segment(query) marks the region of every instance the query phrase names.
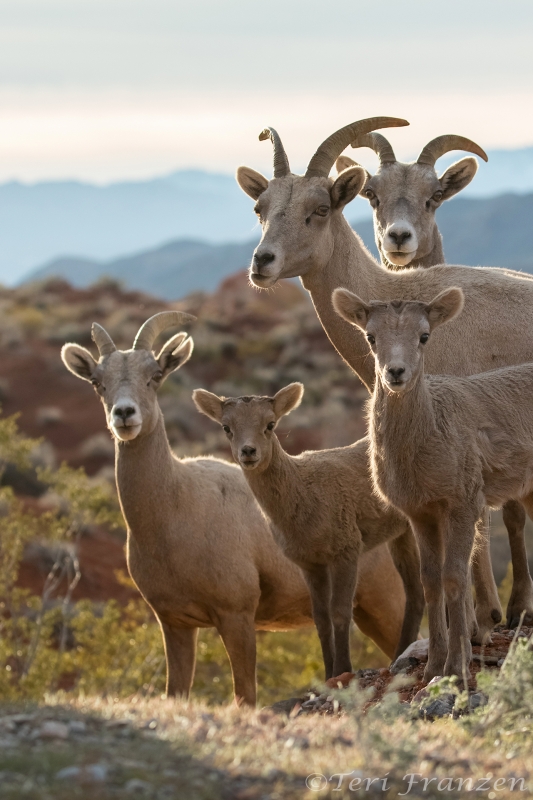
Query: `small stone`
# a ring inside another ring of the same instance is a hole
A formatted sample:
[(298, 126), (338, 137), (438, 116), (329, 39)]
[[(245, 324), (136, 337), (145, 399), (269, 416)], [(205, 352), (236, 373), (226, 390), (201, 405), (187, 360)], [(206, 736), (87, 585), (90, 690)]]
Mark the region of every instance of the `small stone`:
[(500, 658), (497, 663), (497, 665), (500, 669), (503, 665), (505, 660), (504, 658)]
[(405, 649), (398, 657), (393, 664), (392, 667), (401, 659), (413, 657), (417, 659), (420, 662), (426, 662), (428, 658), (429, 648), (429, 639), (422, 639), (414, 642)]
[(469, 701), (470, 709), (473, 710), (480, 707), (485, 706), (488, 702), (488, 697), (482, 692), (476, 692), (470, 695)]
[(68, 727), (70, 732), (76, 734), (82, 734), (86, 732), (87, 728), (86, 723), (82, 720), (73, 720), (69, 722)]
[(144, 794), (152, 790), (152, 784), (142, 780), (138, 779), (131, 779), (125, 784), (124, 789), (127, 793), (134, 794)]
[(67, 725), (61, 722), (51, 720), (43, 723), (38, 732), (38, 738), (49, 739), (57, 739), (66, 740), (69, 736), (69, 729)]
[(109, 729), (123, 728), (130, 725), (130, 721), (123, 719), (112, 719), (105, 722), (105, 727)]
[(446, 694), (428, 703), (426, 707), (419, 709), (419, 715), (421, 718), (431, 720), (437, 718), (441, 718), (452, 714), (455, 701), (455, 696), (451, 694)]
[(72, 780), (77, 779), (81, 772), (80, 767), (74, 766), (69, 766), (71, 767), (66, 767), (57, 772), (55, 776), (56, 780)]
[(390, 670), (391, 674), (395, 675), (401, 672), (417, 666), (421, 663), (417, 657), (411, 656), (406, 657), (400, 657), (391, 665)]

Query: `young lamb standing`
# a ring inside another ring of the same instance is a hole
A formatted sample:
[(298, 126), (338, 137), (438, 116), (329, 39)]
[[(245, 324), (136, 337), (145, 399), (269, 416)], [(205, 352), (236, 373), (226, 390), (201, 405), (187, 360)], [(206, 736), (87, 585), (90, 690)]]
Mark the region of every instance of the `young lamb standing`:
[[(369, 407), (372, 473), (377, 491), (410, 518), (420, 549), (422, 579), (428, 610), (430, 633), (429, 658), (424, 677), (428, 680), (437, 675), (462, 675), (463, 661), (471, 662), (471, 646), (465, 611), (469, 563), (474, 542), (475, 524), (484, 506), (499, 507), (508, 499), (521, 500), (531, 516), (533, 507), (533, 364), (504, 368), (469, 377), (424, 375), (424, 354), (426, 345), (429, 353), (435, 329), (459, 316), (465, 299), (460, 287), (441, 291), (430, 303), (415, 301), (365, 302), (348, 290), (338, 288), (333, 294), (333, 304), (338, 314), (364, 332), (375, 357), (377, 380)], [(447, 632), (444, 600), (448, 608), (449, 628)]]
[[(345, 207), (365, 186), (368, 176), (362, 167), (353, 165), (333, 179), (328, 175), (336, 160), (348, 145), (379, 127), (402, 125), (402, 121), (386, 118), (374, 118), (353, 123), (335, 132), (322, 143), (310, 161), (304, 176), (292, 174), (279, 134), (270, 129), (262, 133), (260, 139), (271, 138), (274, 148), (274, 177), (271, 181), (249, 167), (238, 167), (237, 178), (239, 185), (255, 202), (255, 210), (262, 227), (262, 239), (255, 251), (250, 269), (250, 281), (260, 288), (271, 288), (279, 279), (299, 276), (310, 295), (322, 325), (334, 347), (371, 392), (375, 381), (374, 361), (365, 338), (336, 314), (331, 303), (332, 292), (339, 286), (347, 287), (365, 300), (416, 299), (428, 302), (441, 290), (454, 283), (466, 291), (465, 311), (451, 330), (437, 329), (427, 360), (427, 371), (436, 374), (471, 375), (495, 368), (529, 362), (533, 352), (533, 280), (510, 270), (441, 265), (393, 272), (378, 264), (349, 225), (343, 213)], [(517, 564), (527, 565), (520, 530), (522, 517), (508, 517), (504, 508), (506, 526), (517, 526), (517, 532), (510, 540), (518, 543), (513, 559), (516, 571), (513, 593), (508, 609), (508, 622), (515, 625), (524, 609), (527, 621), (533, 620), (533, 585), (527, 569), (519, 573)], [(500, 606), (493, 589), (484, 601), (484, 622), (487, 633), (501, 618)]]
[[(224, 641), (231, 664), (237, 702), (256, 703), (256, 655), (255, 630), (287, 630), (312, 623), (310, 598), (299, 569), (283, 556), (240, 470), (234, 465), (212, 458), (178, 459), (170, 449), (156, 392), (165, 379), (189, 360), (194, 345), (184, 332), (172, 337), (155, 357), (151, 348), (162, 330), (195, 319), (179, 312), (161, 312), (150, 319), (140, 328), (131, 351), (119, 351), (103, 327), (93, 324), (93, 338), (101, 355), (97, 362), (88, 350), (76, 344), (65, 344), (61, 357), (71, 373), (93, 384), (104, 405), (108, 426), (115, 438), (117, 488), (127, 528), (127, 557), (130, 574), (158, 619), (163, 633), (167, 663), (167, 694), (188, 696), (194, 676), (198, 627), (215, 627)], [(403, 588), (385, 547), (376, 549), (365, 560), (356, 594), (355, 621), (390, 657), (396, 648), (403, 619)], [(382, 590), (382, 584), (392, 585), (391, 597)]]
[(301, 568), (311, 595), (313, 616), (322, 647), (326, 679), (351, 671), (349, 632), (359, 556), (384, 542), (390, 542), (399, 557), (406, 598), (404, 623), (396, 654), (401, 654), (410, 643), (416, 640), (424, 608), (424, 598), (419, 576), (420, 566), (417, 548), (407, 519), (373, 494), (369, 470), (368, 439), (363, 439), (348, 447), (306, 452), (294, 458), (284, 451), (274, 431), (279, 419), (300, 405), (304, 385), (295, 382), (281, 390), (273, 397), (250, 396), (224, 399), (202, 389), (195, 390), (192, 397), (199, 411), (221, 424), (230, 442), (234, 459), (241, 467), (250, 488), (271, 524), (272, 533), (287, 557)]

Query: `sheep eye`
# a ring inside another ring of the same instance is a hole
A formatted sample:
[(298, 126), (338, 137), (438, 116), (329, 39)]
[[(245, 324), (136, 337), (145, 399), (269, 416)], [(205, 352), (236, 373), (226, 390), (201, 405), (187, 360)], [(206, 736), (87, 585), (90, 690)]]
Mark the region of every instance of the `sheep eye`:
[(92, 386), (96, 388), (96, 389), (100, 388), (101, 385), (99, 381), (95, 379), (92, 379), (91, 382)]
[(364, 195), (367, 199), (372, 200), (374, 197), (375, 199), (375, 194), (371, 189), (367, 189), (364, 191)]
[(425, 333), (420, 336), (420, 342), (421, 344), (425, 344), (428, 341), (429, 337), (429, 333)]
[(254, 212), (257, 216), (260, 223), (262, 221), (261, 214), (260, 210), (258, 206), (255, 206), (254, 208)]
[(152, 376), (151, 381), (149, 381), (147, 385), (150, 385), (150, 382), (153, 381), (156, 383), (160, 383), (160, 380), (161, 382), (163, 376), (162, 372), (157, 372)]
[(273, 430), (275, 426), (275, 422), (273, 421), (269, 423), (268, 424), (266, 428), (268, 431), (272, 431)]
[(319, 216), (325, 217), (328, 213), (330, 209), (330, 207), (325, 205), (321, 205), (316, 209), (314, 213)]
[(222, 426), (225, 433), (228, 434), (231, 432), (229, 426), (225, 425)]
[(432, 198), (435, 202), (439, 202), (442, 198), (443, 194), (443, 192), (439, 190), (433, 194)]
[(375, 337), (371, 334), (367, 334), (367, 340), (372, 347), (375, 343)]

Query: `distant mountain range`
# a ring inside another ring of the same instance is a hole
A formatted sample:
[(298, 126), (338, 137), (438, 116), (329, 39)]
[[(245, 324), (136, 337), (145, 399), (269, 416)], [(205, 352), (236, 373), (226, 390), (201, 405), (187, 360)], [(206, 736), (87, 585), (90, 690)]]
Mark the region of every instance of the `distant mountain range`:
[[(104, 275), (119, 279), (127, 286), (144, 290), (167, 299), (176, 299), (196, 290), (214, 291), (222, 278), (248, 265), (260, 235), (244, 242), (215, 245), (200, 240), (182, 239), (170, 242), (160, 247), (109, 261), (99, 261), (65, 257), (51, 262), (31, 274), (28, 279), (39, 279), (54, 275), (63, 276), (76, 286), (87, 286)], [(531, 223), (533, 219), (533, 193), (524, 195), (509, 194), (487, 199), (459, 197), (441, 207), (438, 212), (438, 223), (444, 239), (445, 252), (448, 263), (507, 267), (533, 273), (533, 255), (531, 249)], [(354, 222), (354, 227), (377, 258), (371, 219)]]
[[(0, 282), (11, 284), (18, 282), (38, 266), (65, 256), (94, 262), (120, 261), (123, 254), (152, 250), (162, 243), (182, 239), (211, 243), (244, 242), (251, 239), (257, 230), (252, 201), (242, 193), (232, 176), (192, 170), (187, 170), (148, 180), (115, 183), (107, 186), (97, 186), (75, 181), (47, 182), (28, 184), (13, 182), (0, 185)], [(533, 147), (519, 150), (490, 151), (488, 164), (481, 163), (476, 178), (459, 197), (444, 205), (440, 213), (444, 219), (456, 202), (471, 197), (486, 197), (508, 192), (533, 192)], [(370, 208), (366, 200), (358, 197), (349, 207), (350, 218), (360, 220), (370, 218)], [(455, 153), (442, 159), (438, 165), (440, 171), (463, 154)], [(356, 158), (368, 161), (368, 151), (348, 151)]]

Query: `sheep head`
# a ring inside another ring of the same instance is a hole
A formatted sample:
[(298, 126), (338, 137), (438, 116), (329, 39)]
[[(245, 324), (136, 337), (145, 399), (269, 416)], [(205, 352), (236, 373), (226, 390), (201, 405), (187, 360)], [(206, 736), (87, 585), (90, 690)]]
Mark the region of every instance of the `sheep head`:
[(78, 377), (91, 383), (104, 404), (108, 427), (119, 441), (126, 442), (151, 432), (154, 428), (160, 413), (156, 397), (157, 390), (170, 374), (185, 364), (192, 354), (193, 342), (187, 333), (181, 332), (174, 335), (165, 343), (157, 355), (152, 350), (152, 345), (159, 334), (165, 329), (193, 321), (194, 317), (183, 312), (171, 311), (158, 313), (146, 321), (140, 329), (130, 350), (118, 350), (106, 330), (95, 322), (92, 327), (92, 336), (100, 355), (96, 360), (88, 349), (73, 343), (65, 344), (61, 353), (63, 361), (68, 370)]
[(262, 228), (262, 239), (255, 251), (250, 270), (251, 282), (262, 288), (272, 286), (278, 279), (303, 275), (311, 268), (324, 266), (331, 256), (334, 245), (335, 225), (344, 208), (361, 190), (367, 178), (366, 172), (358, 165), (351, 166), (334, 180), (328, 175), (336, 159), (355, 138), (376, 128), (408, 125), (405, 120), (387, 117), (377, 117), (353, 123), (335, 132), (322, 143), (311, 159), (304, 177), (291, 173), (288, 159), (279, 136), (273, 128), (267, 128), (260, 135), (260, 140), (271, 139), (274, 149), (274, 176), (272, 180), (247, 167), (239, 167), (236, 176), (238, 184), (255, 202), (255, 210)]
[[(451, 150), (464, 150), (471, 152), (487, 161), (487, 155), (478, 145), (464, 137), (452, 135), (440, 136), (428, 143), (423, 149), (416, 162), (408, 164), (397, 161), (390, 143), (381, 134), (369, 133), (358, 137), (352, 143), (352, 148), (367, 147), (372, 149), (379, 155), (380, 163), (375, 175), (366, 172), (367, 178), (360, 191), (361, 195), (367, 198), (373, 208), (375, 239), (382, 259), (389, 268), (400, 269), (410, 265), (414, 266), (431, 256), (433, 251), (442, 254), (440, 236), (435, 219), (435, 212), (445, 200), (450, 198), (467, 186), (476, 174), (478, 166), (475, 158), (467, 157), (451, 165), (442, 175), (438, 176), (434, 166), (437, 159)], [(340, 174), (350, 167), (357, 166), (356, 162), (346, 156), (340, 156), (335, 163)], [(428, 262), (424, 266), (433, 265)]]
[(274, 431), (280, 418), (289, 413), (300, 404), (304, 389), (302, 383), (293, 383), (283, 388), (272, 397), (260, 396), (247, 396), (235, 398), (223, 398), (201, 389), (194, 390), (193, 400), (199, 411), (220, 424), (229, 440), (234, 460), (246, 471), (255, 470), (260, 472), (267, 468), (271, 460)]

